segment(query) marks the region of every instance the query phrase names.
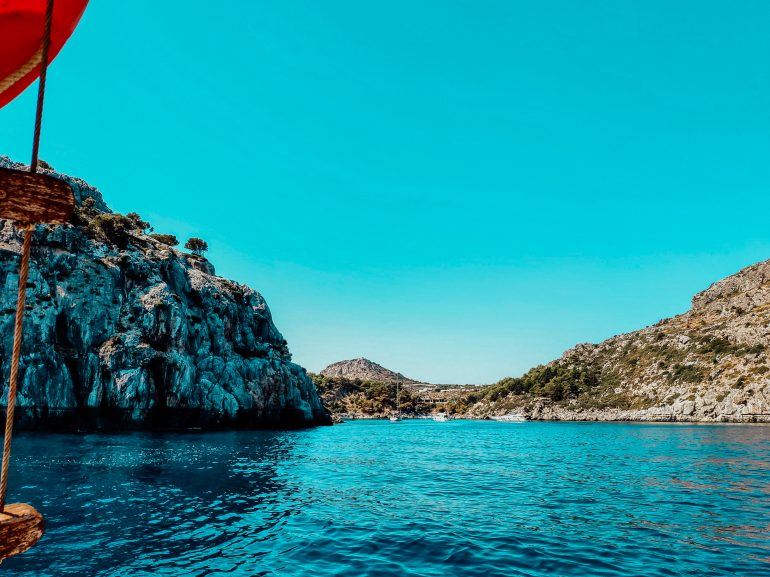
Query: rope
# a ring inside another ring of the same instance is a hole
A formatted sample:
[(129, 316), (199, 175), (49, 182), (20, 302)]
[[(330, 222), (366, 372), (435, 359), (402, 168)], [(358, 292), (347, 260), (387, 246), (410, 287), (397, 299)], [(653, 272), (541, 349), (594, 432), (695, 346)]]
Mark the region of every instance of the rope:
[[(19, 275), (16, 311), (14, 329), (14, 336), (5, 424), (2, 463), (0, 470), (0, 513), (4, 510), (5, 501), (8, 479), (8, 472), (10, 459), (19, 363), (23, 336), (23, 319), (26, 300), (26, 290), (29, 267), (32, 234), (34, 229), (33, 225), (27, 225), (23, 231), (23, 241)], [(41, 50), (41, 70), (38, 89), (35, 122), (33, 138), (32, 158), (30, 166), (30, 172), (37, 172), (39, 147), (49, 52), (54, 0), (47, 0), (45, 27)]]
[(35, 123), (33, 141), (32, 158), (30, 166), (30, 172), (37, 172), (40, 135), (41, 130), (45, 89), (49, 59), (49, 53), (54, 2), (54, 0), (47, 0), (45, 20), (45, 28), (42, 45), (41, 64), (41, 69), (37, 97)]
[(38, 66), (42, 60), (42, 45), (26, 63), (3, 79), (0, 79), (0, 95), (2, 93), (14, 85)]
[(32, 232), (32, 227), (28, 227), (23, 231), (24, 235), (18, 284), (17, 305), (14, 329), (14, 336), (5, 426), (2, 465), (0, 480), (0, 511), (2, 511), (5, 503), (11, 447), (12, 433), (14, 419), (15, 403), (17, 388), (18, 368), (21, 350), (24, 308), (26, 300), (26, 288), (29, 266)]

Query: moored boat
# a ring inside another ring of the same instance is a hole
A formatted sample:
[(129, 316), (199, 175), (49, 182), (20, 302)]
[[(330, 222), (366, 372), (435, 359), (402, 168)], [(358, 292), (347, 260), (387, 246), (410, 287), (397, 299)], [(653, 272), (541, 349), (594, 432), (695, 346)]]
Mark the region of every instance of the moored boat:
[(494, 416), (488, 417), (492, 420), (502, 422), (516, 422), (518, 423), (527, 421), (527, 417), (522, 414), (516, 413), (506, 414), (507, 415)]

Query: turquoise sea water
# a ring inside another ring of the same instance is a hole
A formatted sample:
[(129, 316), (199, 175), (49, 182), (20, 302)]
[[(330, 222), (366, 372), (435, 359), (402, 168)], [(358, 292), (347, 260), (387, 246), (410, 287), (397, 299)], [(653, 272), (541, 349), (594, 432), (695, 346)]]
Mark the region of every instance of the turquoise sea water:
[(1, 565), (2, 576), (98, 576), (411, 575), (509, 576), (626, 575), (770, 575), (770, 426), (535, 423), (373, 421), (291, 432), (239, 432), (204, 434), (141, 434), (97, 436), (19, 435), (15, 440), (10, 500), (33, 503), (48, 519), (48, 532), (36, 548)]

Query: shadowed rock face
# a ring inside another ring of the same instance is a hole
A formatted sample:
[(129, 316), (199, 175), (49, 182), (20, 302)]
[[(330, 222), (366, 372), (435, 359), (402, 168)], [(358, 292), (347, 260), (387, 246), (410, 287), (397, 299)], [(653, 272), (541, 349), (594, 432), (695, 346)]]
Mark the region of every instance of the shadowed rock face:
[[(115, 243), (94, 233), (81, 217), (78, 225), (38, 226), (34, 232), (17, 408), (21, 428), (160, 428), (283, 427), (326, 423), (330, 420), (305, 369), (293, 363), (285, 341), (275, 325), (262, 295), (246, 286), (216, 276), (210, 263), (203, 258), (183, 253), (137, 230), (128, 232), (123, 242)], [(0, 364), (4, 381), (1, 405), (6, 403), (21, 236), (11, 223), (0, 220)], [(89, 197), (91, 216), (109, 212), (98, 190), (81, 181), (53, 173), (74, 184), (78, 206)], [(0, 165), (16, 166), (8, 160), (0, 157)]]

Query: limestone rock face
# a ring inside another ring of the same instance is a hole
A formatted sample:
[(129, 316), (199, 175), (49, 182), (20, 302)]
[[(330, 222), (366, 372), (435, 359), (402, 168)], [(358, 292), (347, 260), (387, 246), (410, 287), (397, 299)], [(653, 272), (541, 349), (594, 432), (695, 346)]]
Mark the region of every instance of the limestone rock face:
[(468, 412), (473, 416), (483, 416), (519, 410), (534, 419), (681, 421), (770, 421), (770, 261), (764, 261), (748, 267), (714, 284), (694, 297), (690, 311), (641, 330), (616, 336), (598, 344), (580, 344), (566, 352), (546, 367), (567, 374), (571, 371), (592, 377), (591, 386), (580, 385), (578, 396), (569, 396), (559, 401), (511, 394), (493, 401), (477, 402)]
[[(79, 208), (73, 225), (38, 226), (34, 232), (17, 408), (20, 428), (167, 428), (274, 427), (312, 425), (331, 421), (304, 369), (292, 362), (287, 344), (274, 324), (266, 303), (259, 293), (246, 286), (216, 276), (210, 263), (201, 257), (180, 252), (138, 229), (114, 232), (115, 227), (126, 222), (125, 217), (110, 213), (99, 191), (84, 182), (51, 172), (73, 184)], [(1, 405), (6, 403), (21, 237), (10, 222), (0, 221), (0, 365), (3, 377)], [(15, 166), (8, 159), (0, 158), (0, 165)]]

